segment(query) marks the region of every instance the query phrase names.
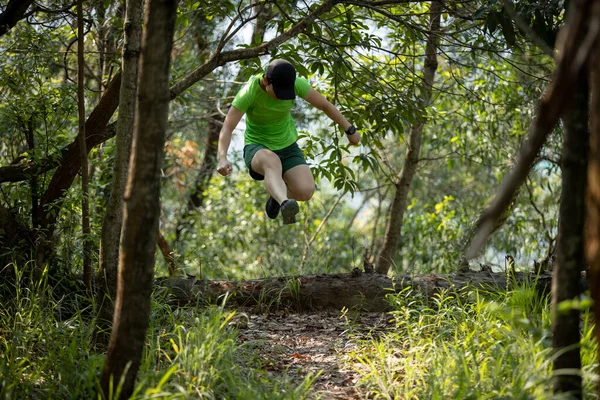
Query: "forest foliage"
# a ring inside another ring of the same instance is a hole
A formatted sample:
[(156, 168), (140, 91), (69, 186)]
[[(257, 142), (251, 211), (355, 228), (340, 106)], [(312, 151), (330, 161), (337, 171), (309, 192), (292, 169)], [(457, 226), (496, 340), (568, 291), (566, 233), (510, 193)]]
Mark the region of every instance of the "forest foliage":
[[(204, 279), (243, 280), (279, 276), (348, 272), (376, 261), (391, 248), (389, 274), (452, 273), (465, 264), (465, 249), (477, 231), (478, 218), (494, 198), (496, 188), (512, 169), (557, 65), (558, 34), (570, 15), (569, 4), (587, 2), (510, 0), (444, 1), (241, 1), (181, 0), (177, 5), (168, 76), (168, 114), (159, 179), (160, 203), (155, 264), (149, 267), (155, 278), (176, 275)], [(23, 1), (0, 1), (0, 269), (2, 309), (0, 394), (7, 398), (51, 396), (70, 398), (85, 397), (98, 390), (97, 379), (104, 355), (84, 343), (97, 334), (94, 320), (98, 299), (83, 287), (84, 258), (89, 257), (95, 274), (101, 269), (101, 237), (119, 162), (117, 122), (126, 112), (119, 100), (127, 34), (126, 2), (91, 0), (83, 3), (84, 46), (78, 49), (76, 2), (68, 0)], [(480, 380), (498, 396), (545, 396), (551, 373), (549, 355), (550, 305), (544, 300), (527, 297), (524, 314), (507, 312), (529, 288), (525, 287), (495, 298), (439, 297), (435, 306), (391, 296), (395, 332), (406, 332), (407, 342), (392, 333), (380, 342), (369, 337), (354, 360), (367, 368), (361, 386), (380, 397), (482, 397), (485, 391), (465, 389), (480, 378), (469, 375), (471, 363), (503, 377), (520, 360), (519, 352), (528, 353), (527, 363), (541, 372), (529, 381), (512, 381), (515, 393), (484, 379)], [(359, 147), (348, 146), (339, 127), (300, 99), (292, 110), (300, 135), (299, 142), (317, 181), (315, 198), (301, 205), (301, 222), (290, 226), (265, 218), (265, 188), (250, 178), (243, 163), (243, 123), (235, 132), (230, 155), (235, 173), (225, 178), (215, 173), (214, 139), (236, 91), (275, 58), (287, 59), (358, 128), (363, 138)], [(286, 378), (266, 381), (255, 353), (237, 345), (226, 309), (174, 310), (163, 304), (160, 293), (154, 293), (146, 344), (134, 397), (193, 396), (224, 398), (305, 398), (315, 376), (296, 383)], [(519, 270), (530, 271), (535, 263), (552, 264), (557, 249), (565, 126), (560, 122), (552, 131), (484, 249), (469, 264), (505, 272), (509, 258)], [(422, 372), (405, 365), (378, 365), (390, 361), (382, 343), (423, 348), (419, 335), (434, 341), (461, 338), (473, 348), (453, 342), (431, 355), (438, 380), (422, 378), (431, 365), (417, 356)], [(590, 388), (597, 344), (592, 339), (589, 298), (569, 306), (582, 310), (584, 386)], [(86, 134), (90, 231), (84, 235), (82, 219), (83, 196), (78, 143), (80, 131)], [(500, 342), (514, 339), (518, 348), (483, 350), (483, 340), (467, 333), (483, 329)], [(461, 376), (447, 377), (441, 367), (453, 357)], [(400, 225), (389, 225), (396, 204), (403, 204)], [(78, 50), (84, 50), (83, 79), (78, 83)], [(79, 129), (78, 106), (85, 105), (85, 131)], [(409, 189), (400, 203), (395, 199), (406, 179)], [(398, 385), (393, 370), (404, 376), (404, 387)], [(26, 348), (36, 348), (30, 358), (22, 357)], [(19, 376), (26, 376), (26, 385), (15, 386)], [(413, 306), (421, 312), (419, 318), (408, 310)], [(84, 105), (76, 96), (83, 89)], [(135, 132), (138, 141), (148, 132)]]
[[(240, 162), (232, 180), (215, 176), (206, 191), (206, 206), (191, 217), (174, 249), (185, 272), (211, 277), (256, 277), (275, 273), (279, 267), (291, 273), (289, 260), (295, 260), (337, 196), (346, 193), (313, 243), (308, 271), (343, 270), (360, 259), (366, 247), (376, 255), (383, 235), (393, 175), (402, 165), (406, 131), (420, 113), (428, 115), (418, 172), (411, 190), (401, 247), (394, 262), (396, 270), (449, 271), (457, 264), (462, 241), (478, 214), (493, 195), (495, 184), (512, 164), (539, 97), (553, 67), (553, 61), (519, 35), (517, 43), (508, 44), (487, 13), (502, 15), (499, 5), (458, 4), (455, 12), (444, 13), (444, 31), (440, 45), (439, 66), (431, 107), (423, 109), (419, 102), (418, 82), (426, 19), (427, 4), (413, 3), (399, 6), (397, 20), (353, 5), (339, 5), (323, 22), (312, 25), (302, 34), (271, 50), (269, 55), (223, 66), (181, 94), (171, 104), (165, 163), (163, 168), (161, 230), (169, 242), (175, 238), (175, 229), (201, 162), (208, 114), (214, 104), (226, 111), (228, 87), (239, 87), (240, 81), (230, 81), (242, 68), (242, 80), (259, 72), (270, 57), (288, 58), (313, 85), (334, 101), (365, 136), (360, 150), (347, 149), (338, 131), (309, 107), (298, 103), (297, 120), (302, 133), (301, 141), (319, 184), (316, 198), (304, 208), (303, 224), (291, 228), (291, 236), (298, 238), (281, 253), (277, 226), (263, 224), (263, 189), (250, 180)], [(35, 24), (20, 23), (4, 38), (3, 101), (1, 117), (3, 122), (2, 165), (51, 162), (74, 139), (77, 131), (74, 72), (76, 65), (73, 30), (65, 13), (56, 14), (34, 13)], [(526, 264), (546, 256), (556, 237), (558, 134), (533, 172), (526, 190), (522, 191), (500, 234), (495, 236), (485, 259), (498, 265), (507, 252)], [(238, 11), (232, 2), (182, 2), (179, 8), (171, 80), (177, 82), (202, 62), (202, 47), (214, 47), (227, 20)], [(90, 113), (109, 79), (119, 70), (120, 54), (117, 47), (122, 33), (122, 7), (111, 3), (104, 12), (106, 20), (95, 21), (96, 9), (90, 9), (86, 86)], [(78, 221), (80, 196), (74, 185), (65, 195), (57, 229), (56, 263), (75, 272), (81, 259)], [(111, 139), (90, 150), (92, 222), (92, 235), (98, 247), (100, 224), (110, 187), (115, 143)], [(3, 204), (26, 220), (31, 218), (31, 191), (29, 185), (20, 182), (3, 184)], [(268, 22), (268, 34), (274, 35), (292, 24), (281, 11)], [(224, 48), (247, 47), (247, 35), (242, 28)], [(52, 171), (40, 175), (36, 196), (41, 198), (50, 182)], [(30, 150), (25, 137), (29, 125), (36, 145)], [(308, 11), (299, 5), (289, 8), (300, 16)], [(318, 261), (336, 254), (325, 266)]]

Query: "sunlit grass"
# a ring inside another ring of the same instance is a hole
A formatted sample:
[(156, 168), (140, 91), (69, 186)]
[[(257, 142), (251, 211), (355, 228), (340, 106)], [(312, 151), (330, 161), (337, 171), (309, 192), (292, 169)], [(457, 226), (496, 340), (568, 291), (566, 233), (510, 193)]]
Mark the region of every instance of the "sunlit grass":
[[(550, 334), (550, 309), (547, 299), (538, 296), (533, 286), (527, 285), (502, 294), (481, 294), (475, 291), (459, 294), (447, 292), (430, 299), (408, 290), (390, 298), (394, 308), (391, 314), (393, 328), (383, 336), (375, 340), (368, 338), (360, 340), (358, 350), (349, 357), (348, 361), (360, 375), (359, 385), (373, 398), (402, 399), (541, 399), (566, 398), (552, 395), (552, 354)], [(582, 317), (582, 351), (584, 386), (588, 398), (594, 398), (594, 371), (597, 347), (588, 311)]]
[[(313, 379), (310, 375), (300, 384), (295, 386), (287, 376), (273, 377), (261, 369), (262, 361), (256, 353), (236, 343), (237, 331), (228, 327), (228, 323), (235, 313), (225, 311), (220, 308), (212, 308), (202, 311), (194, 309), (179, 309), (173, 312), (166, 306), (162, 306), (149, 331), (149, 336), (154, 342), (148, 347), (144, 359), (143, 372), (140, 377), (144, 383), (138, 388), (139, 394), (135, 397), (141, 399), (154, 398), (158, 395), (170, 397), (193, 398), (262, 399), (301, 399), (306, 397)], [(160, 376), (169, 371), (173, 374), (166, 381)], [(155, 311), (161, 307), (155, 303)]]
[[(262, 361), (256, 352), (237, 343), (237, 331), (227, 324), (234, 314), (217, 307), (202, 310), (194, 308), (172, 310), (162, 299), (154, 299), (145, 349), (134, 399), (302, 399), (308, 396), (313, 377), (307, 376), (303, 382), (295, 383), (285, 376), (273, 376), (262, 370)], [(74, 306), (72, 315), (64, 318), (66, 297), (56, 299), (48, 285), (32, 289), (20, 285), (22, 278), (17, 270), (16, 285), (2, 284), (0, 288), (5, 297), (0, 304), (0, 399), (94, 399), (104, 356), (91, 347), (91, 310)]]
[[(516, 287), (507, 293), (445, 292), (430, 298), (409, 289), (389, 298), (394, 310), (389, 314), (391, 328), (377, 335), (351, 334), (350, 340), (358, 345), (345, 361), (358, 372), (358, 390), (366, 398), (399, 399), (557, 399), (552, 393), (552, 353), (550, 335), (550, 309), (547, 298), (539, 296), (531, 284)], [(284, 375), (273, 375), (266, 371), (266, 362), (251, 348), (238, 344), (237, 331), (228, 324), (235, 314), (222, 308), (172, 308), (158, 295), (153, 300), (148, 336), (134, 399), (303, 399), (316, 395), (311, 388), (314, 377), (308, 376), (299, 383)], [(91, 347), (91, 312), (88, 299), (77, 295), (59, 296), (46, 285), (31, 288), (21, 285), (22, 278), (16, 269), (17, 278), (14, 284), (3, 283), (0, 287), (3, 297), (0, 307), (0, 399), (94, 398), (104, 356)], [(594, 392), (597, 344), (589, 311), (581, 317), (581, 350), (586, 398), (595, 398)]]
[[(15, 268), (16, 279), (14, 283), (0, 285), (4, 297), (0, 306), (0, 399), (48, 398), (86, 398), (93, 392), (96, 377), (102, 362), (102, 356), (90, 352), (90, 326), (85, 321), (84, 314), (90, 312), (83, 303), (73, 315), (65, 319), (61, 314), (65, 311), (66, 298), (55, 298), (50, 288), (43, 283), (30, 287), (20, 285), (24, 280), (19, 270)], [(77, 302), (77, 296), (73, 295), (71, 301)]]

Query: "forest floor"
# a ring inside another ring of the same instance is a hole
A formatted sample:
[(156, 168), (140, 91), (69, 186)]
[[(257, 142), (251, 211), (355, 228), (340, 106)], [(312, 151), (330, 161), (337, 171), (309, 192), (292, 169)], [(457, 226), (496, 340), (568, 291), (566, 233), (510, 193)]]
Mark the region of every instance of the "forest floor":
[(357, 390), (359, 364), (354, 364), (349, 361), (349, 355), (358, 350), (357, 344), (362, 340), (377, 338), (382, 333), (389, 328), (389, 314), (381, 313), (344, 314), (340, 312), (329, 312), (294, 314), (280, 312), (267, 315), (250, 315), (247, 323), (239, 324), (239, 341), (253, 349), (258, 351), (264, 365), (263, 369), (273, 375), (286, 375), (298, 384), (302, 382), (308, 374), (319, 374), (313, 384), (314, 398), (329, 399), (358, 399), (367, 397)]

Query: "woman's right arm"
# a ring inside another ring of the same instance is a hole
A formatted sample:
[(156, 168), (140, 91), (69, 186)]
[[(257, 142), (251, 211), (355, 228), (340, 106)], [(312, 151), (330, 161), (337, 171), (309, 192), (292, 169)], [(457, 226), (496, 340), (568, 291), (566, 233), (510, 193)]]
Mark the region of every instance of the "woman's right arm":
[(217, 170), (221, 175), (226, 176), (232, 171), (232, 167), (227, 158), (227, 154), (231, 141), (233, 131), (236, 127), (243, 116), (243, 112), (232, 106), (229, 110), (227, 114), (219, 135), (218, 148), (218, 165)]

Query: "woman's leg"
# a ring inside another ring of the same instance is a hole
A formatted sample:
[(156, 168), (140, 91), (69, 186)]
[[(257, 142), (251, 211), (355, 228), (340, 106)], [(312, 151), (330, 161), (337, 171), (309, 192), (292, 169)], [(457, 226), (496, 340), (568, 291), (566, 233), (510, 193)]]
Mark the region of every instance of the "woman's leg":
[(264, 184), (267, 191), (279, 204), (288, 199), (286, 184), (282, 178), (282, 166), (280, 158), (273, 152), (267, 149), (258, 150), (251, 161), (251, 167), (255, 172), (264, 176)]
[(289, 198), (293, 198), (299, 201), (307, 201), (311, 199), (315, 191), (315, 182), (311, 171), (308, 165), (302, 164), (294, 167), (285, 172), (283, 179), (287, 185), (287, 195)]

